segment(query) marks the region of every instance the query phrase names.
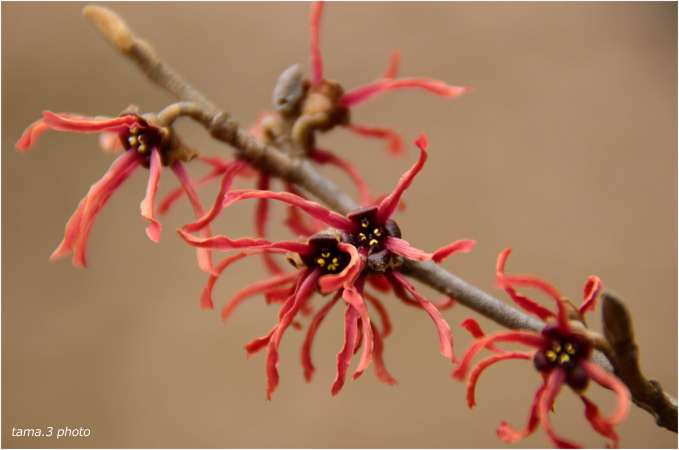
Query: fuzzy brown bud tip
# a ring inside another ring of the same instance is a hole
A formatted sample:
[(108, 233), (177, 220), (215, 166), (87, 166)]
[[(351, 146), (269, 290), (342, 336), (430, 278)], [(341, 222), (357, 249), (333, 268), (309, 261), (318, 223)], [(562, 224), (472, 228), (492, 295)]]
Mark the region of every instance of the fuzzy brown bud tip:
[(602, 312), (604, 327), (605, 338), (613, 345), (627, 344), (634, 342), (634, 334), (630, 316), (626, 307), (622, 301), (613, 292), (607, 291), (602, 292)]
[(83, 14), (89, 21), (93, 23), (100, 33), (113, 45), (121, 52), (126, 53), (130, 51), (134, 44), (134, 39), (132, 34), (126, 23), (118, 15), (108, 8), (90, 5), (83, 8)]

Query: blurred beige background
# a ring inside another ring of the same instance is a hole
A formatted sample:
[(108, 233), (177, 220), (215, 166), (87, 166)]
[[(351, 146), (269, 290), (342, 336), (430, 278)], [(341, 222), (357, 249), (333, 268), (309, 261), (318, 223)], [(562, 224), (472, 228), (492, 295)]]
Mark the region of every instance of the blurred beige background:
[[(539, 378), (529, 363), (512, 361), (489, 370), (480, 381), (477, 407), (469, 412), (464, 401), (464, 386), (449, 378), (450, 365), (439, 353), (435, 330), (426, 314), (384, 297), (395, 327), (385, 344), (385, 362), (400, 384), (393, 388), (377, 382), (371, 369), (334, 398), (329, 395), (342, 338), (343, 308), (335, 308), (318, 334), (313, 354), (318, 371), (311, 385), (304, 382), (298, 356), (303, 334), (291, 329), (282, 343), (281, 384), (271, 403), (264, 401), (266, 380), (262, 354), (246, 362), (242, 345), (270, 330), (278, 311), (253, 298), (224, 327), (217, 311), (202, 311), (197, 301), (206, 278), (196, 266), (193, 250), (182, 244), (173, 231), (192, 216), (186, 201), (163, 220), (164, 232), (160, 245), (147, 240), (138, 206), (144, 194), (146, 173), (137, 173), (110, 201), (92, 230), (87, 271), (72, 267), (69, 260), (47, 262), (79, 200), (109, 166), (112, 158), (98, 150), (97, 137), (55, 132), (44, 135), (32, 152), (22, 156), (12, 148), (23, 129), (45, 110), (114, 116), (131, 102), (145, 111), (158, 111), (173, 100), (151, 84), (108, 46), (79, 14), (83, 4), (3, 3), (2, 8), (2, 439), (6, 447), (507, 447), (494, 434), (501, 420), (523, 428)], [(402, 76), (424, 75), (475, 88), (473, 93), (449, 102), (418, 91), (391, 93), (353, 110), (356, 123), (396, 127), (410, 141), (425, 130), (431, 142), (429, 163), (404, 198), (409, 209), (395, 217), (409, 242), (428, 251), (464, 236), (479, 241), (474, 252), (447, 260), (444, 267), (507, 302), (507, 296), (493, 288), (495, 258), (506, 245), (516, 248), (507, 269), (542, 276), (579, 301), (586, 276), (594, 274), (625, 297), (634, 315), (644, 372), (677, 394), (677, 11), (674, 3), (346, 3), (326, 5), (321, 41), (327, 76), (350, 88), (372, 81), (385, 68), (391, 48), (402, 50)], [(187, 80), (246, 125), (270, 105), (270, 93), (279, 73), (296, 61), (308, 66), (308, 3), (149, 4), (121, 3), (114, 7)], [(382, 144), (338, 130), (320, 138), (320, 145), (337, 151), (363, 169), (376, 193), (389, 191), (416, 156), (411, 145), (405, 159), (387, 159)], [(558, 431), (584, 445), (598, 447), (605, 444), (584, 419), (582, 403), (569, 390), (562, 391), (553, 420)], [(656, 427), (650, 415), (634, 407), (628, 422), (618, 428), (624, 447), (677, 447), (677, 435)], [(229, 270), (215, 289), (217, 309), (241, 286), (264, 276), (257, 257)], [(89, 439), (12, 438), (11, 427), (89, 427)], [(236, 237), (252, 235), (248, 203), (220, 217), (214, 230)], [(187, 120), (177, 126), (184, 139), (207, 154), (230, 153)], [(458, 355), (470, 340), (458, 324), (474, 314), (459, 306), (443, 313), (453, 330)], [(614, 407), (613, 394), (593, 385), (588, 392), (606, 412)], [(515, 447), (550, 447), (542, 430)], [(169, 172), (162, 173), (161, 193), (177, 185)], [(355, 196), (345, 177), (331, 170), (326, 173)], [(201, 193), (206, 202), (214, 198), (214, 186)], [(599, 330), (598, 310), (589, 324)], [(274, 229), (274, 237), (287, 237), (283, 229)], [(499, 328), (483, 319), (487, 332)], [(433, 300), (440, 295), (421, 288)]]

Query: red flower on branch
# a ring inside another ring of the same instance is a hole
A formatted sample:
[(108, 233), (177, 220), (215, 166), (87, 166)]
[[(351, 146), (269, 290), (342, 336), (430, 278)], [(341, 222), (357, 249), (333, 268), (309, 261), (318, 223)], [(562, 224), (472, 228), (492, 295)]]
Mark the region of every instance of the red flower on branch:
[[(323, 60), (320, 48), (320, 25), (323, 7), (323, 2), (318, 1), (312, 4), (310, 24), (311, 44), (311, 87), (309, 93), (311, 107), (316, 107), (323, 102), (313, 99), (313, 95), (320, 94), (334, 101), (336, 105), (336, 123), (345, 125), (349, 130), (362, 136), (379, 138), (387, 141), (390, 152), (395, 155), (402, 154), (404, 149), (402, 137), (391, 128), (381, 128), (350, 124), (348, 108), (358, 105), (383, 92), (406, 88), (417, 88), (425, 90), (441, 97), (456, 97), (472, 89), (468, 87), (451, 86), (441, 81), (424, 77), (402, 78), (396, 78), (400, 62), (400, 54), (396, 49), (392, 53), (388, 67), (384, 74), (375, 81), (366, 85), (355, 88), (345, 93), (339, 85), (324, 78)], [(310, 108), (317, 114), (316, 108)]]
[[(535, 394), (526, 428), (518, 432), (504, 421), (496, 432), (504, 442), (514, 443), (533, 433), (541, 423), (552, 443), (560, 448), (576, 448), (575, 444), (557, 435), (553, 429), (548, 415), (553, 408), (556, 397), (565, 383), (579, 395), (585, 406), (585, 416), (596, 432), (612, 440), (617, 448), (620, 439), (614, 429), (615, 425), (625, 420), (629, 412), (630, 394), (626, 386), (616, 377), (590, 360), (594, 346), (581, 327), (574, 326), (570, 319), (582, 320), (585, 313), (594, 309), (596, 299), (603, 285), (597, 276), (590, 276), (585, 284), (583, 304), (577, 308), (549, 283), (534, 276), (505, 274), (504, 267), (512, 248), (508, 248), (499, 255), (497, 265), (497, 284), (505, 290), (520, 307), (546, 321), (546, 325), (540, 333), (525, 331), (503, 331), (486, 336), (474, 319), (468, 319), (462, 324), (476, 339), (465, 352), (458, 368), (453, 371), (453, 376), (461, 380), (467, 379), (467, 403), (471, 409), (475, 404), (475, 390), (479, 377), (486, 368), (498, 362), (510, 359), (531, 359), (544, 381)], [(591, 380), (613, 391), (617, 394), (617, 411), (609, 417), (603, 417), (597, 406), (583, 394)], [(525, 286), (539, 289), (555, 300), (557, 309), (555, 313), (518, 292), (515, 286)], [(519, 343), (535, 349), (531, 351), (509, 351), (498, 348), (495, 344), (500, 342)], [(487, 357), (471, 367), (473, 361), (485, 348), (495, 354)]]
[[(145, 232), (153, 242), (159, 242), (162, 226), (154, 217), (154, 204), (162, 165), (171, 168), (190, 200), (197, 217), (202, 217), (204, 212), (191, 181), (181, 162), (191, 160), (196, 154), (177, 141), (168, 128), (154, 125), (151, 118), (138, 115), (135, 108), (131, 107), (116, 118), (89, 117), (67, 114), (55, 114), (49, 111), (43, 112), (43, 118), (30, 125), (16, 144), (16, 148), (24, 152), (32, 147), (38, 137), (46, 130), (71, 131), (82, 133), (104, 133), (102, 141), (108, 148), (120, 147), (125, 150), (113, 163), (104, 176), (90, 188), (87, 194), (80, 202), (77, 209), (67, 223), (64, 238), (49, 259), (55, 259), (63, 256), (73, 250), (73, 264), (85, 267), (87, 242), (93, 223), (110, 196), (140, 167), (149, 168), (149, 176), (146, 194), (140, 205), (142, 216), (150, 222)], [(202, 249), (199, 253), (199, 264), (204, 271), (212, 272), (211, 256), (208, 251)], [(109, 139), (114, 134), (118, 136), (120, 142), (114, 143)], [(205, 238), (210, 236), (209, 227), (202, 231)]]
[[(310, 347), (316, 330), (331, 307), (341, 298), (348, 304), (345, 320), (345, 344), (338, 357), (338, 372), (331, 393), (336, 394), (344, 383), (351, 357), (362, 342), (363, 348), (361, 359), (352, 379), (356, 378), (368, 367), (374, 355), (376, 373), (381, 381), (392, 385), (395, 381), (387, 372), (382, 360), (382, 341), (390, 328), (387, 313), (377, 299), (363, 291), (366, 281), (382, 291), (393, 289), (398, 298), (406, 303), (423, 309), (430, 315), (437, 328), (442, 355), (454, 361), (450, 328), (439, 312), (439, 308), (450, 306), (452, 301), (433, 304), (420, 295), (406, 278), (394, 269), (402, 263), (404, 257), (413, 259), (441, 261), (454, 253), (470, 251), (475, 241), (460, 240), (431, 254), (412, 247), (402, 238), (399, 227), (390, 217), (397, 208), (401, 196), (422, 168), (427, 158), (427, 139), (423, 134), (415, 143), (421, 149), (420, 157), (413, 167), (402, 176), (393, 192), (384, 198), (379, 206), (361, 208), (344, 216), (329, 210), (318, 204), (290, 193), (253, 190), (239, 190), (226, 193), (221, 206), (225, 207), (235, 202), (247, 199), (271, 199), (281, 201), (305, 212), (314, 219), (336, 230), (314, 235), (305, 243), (287, 241), (274, 243), (264, 239), (247, 238), (232, 240), (225, 236), (201, 239), (179, 229), (180, 236), (188, 243), (198, 247), (223, 251), (240, 250), (245, 252), (224, 260), (216, 270), (220, 273), (231, 263), (249, 254), (266, 251), (287, 251), (298, 255), (300, 271), (289, 274), (281, 274), (242, 289), (224, 308), (222, 316), (225, 320), (237, 305), (253, 295), (263, 293), (272, 302), (289, 296), (279, 315), (279, 325), (268, 336), (245, 346), (249, 354), (268, 345), (267, 355), (268, 397), (278, 384), (278, 375), (275, 367), (278, 362), (278, 345), (283, 332), (310, 296), (316, 284), (323, 294), (336, 293), (332, 301), (319, 310), (311, 321), (303, 349), (302, 359), (306, 378), (310, 379), (313, 369), (310, 356)], [(372, 304), (382, 318), (383, 328), (381, 334), (373, 325), (368, 314), (366, 299)], [(202, 304), (208, 307), (212, 304), (211, 291), (217, 277), (212, 275), (202, 297)], [(189, 231), (197, 231), (205, 224), (199, 221), (184, 227)], [(299, 228), (305, 232), (306, 226), (299, 222)], [(279, 336), (271, 344), (273, 335)]]

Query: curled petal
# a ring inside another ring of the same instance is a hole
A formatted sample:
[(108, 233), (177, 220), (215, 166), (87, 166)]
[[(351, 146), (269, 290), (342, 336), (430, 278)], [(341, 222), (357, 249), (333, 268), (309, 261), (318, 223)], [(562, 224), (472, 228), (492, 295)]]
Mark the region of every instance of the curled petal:
[(453, 350), (453, 342), (451, 330), (447, 323), (443, 318), (440, 312), (427, 300), (416, 292), (413, 285), (401, 274), (398, 272), (393, 272), (389, 275), (394, 279), (402, 286), (412, 294), (415, 299), (420, 305), (430, 316), (434, 322), (438, 331), (441, 353), (455, 363), (456, 359)]
[(236, 175), (243, 169), (249, 165), (248, 162), (240, 160), (235, 160), (225, 169), (218, 194), (214, 203), (209, 212), (194, 222), (183, 226), (184, 230), (191, 232), (201, 230), (214, 220), (223, 207), (222, 203), (225, 195), (231, 188)]
[(278, 349), (284, 333), (293, 320), (298, 311), (313, 292), (317, 284), (320, 273), (320, 269), (316, 269), (302, 276), (298, 284), (298, 289), (295, 293), (281, 310), (280, 318), (273, 334), (270, 339), (267, 347), (266, 362), (266, 369), (268, 381), (267, 386), (267, 400), (270, 400), (271, 396), (277, 387), (279, 379), (277, 368), (279, 361), (279, 356)]
[(368, 137), (372, 137), (386, 140), (388, 147), (389, 153), (394, 156), (400, 156), (405, 154), (405, 148), (402, 136), (391, 128), (370, 127), (351, 123), (345, 128), (361, 136)]
[(402, 302), (408, 306), (417, 308), (422, 310), (422, 306), (418, 303), (410, 298), (401, 284), (395, 281), (392, 277), (388, 277), (389, 281), (392, 289), (393, 289), (394, 293)]
[(363, 351), (358, 365), (352, 377), (352, 381), (359, 377), (370, 364), (372, 356), (374, 342), (371, 324), (366, 305), (361, 294), (362, 290), (362, 283), (358, 288), (350, 287), (345, 287), (342, 295), (343, 299), (353, 307), (358, 313), (360, 317), (362, 325), (363, 343)]
[(64, 236), (58, 247), (54, 250), (49, 259), (52, 261), (61, 257), (62, 257), (71, 251), (80, 238), (80, 228), (84, 211), (88, 200), (86, 196), (80, 201), (76, 210), (69, 219), (66, 225)]
[(182, 239), (189, 244), (196, 247), (223, 251), (262, 248), (271, 249), (279, 249), (289, 251), (295, 253), (306, 254), (314, 251), (308, 244), (296, 241), (288, 241), (272, 242), (265, 239), (244, 238), (232, 240), (227, 237), (222, 235), (206, 238), (199, 238), (192, 235), (181, 230), (176, 230)]
[[(201, 218), (204, 214), (204, 210), (195, 190), (192, 181), (181, 162), (177, 160), (171, 167), (172, 171), (180, 182), (190, 201), (196, 218)], [(201, 269), (206, 272), (212, 274), (214, 273), (212, 262), (212, 256), (209, 249), (201, 248), (197, 248), (197, 254), (198, 264)], [(208, 225), (199, 231), (202, 238), (207, 240), (211, 235), (211, 231)]]
[(215, 274), (211, 274), (201, 295), (200, 302), (201, 309), (213, 309), (214, 305), (212, 298), (212, 291), (218, 278), (225, 269), (232, 263), (248, 256), (248, 253), (242, 252), (242, 253), (224, 258), (215, 268)]
[(441, 262), (446, 259), (450, 256), (456, 253), (467, 253), (471, 251), (473, 247), (476, 243), (476, 241), (467, 239), (462, 239), (452, 243), (447, 246), (441, 248), (433, 253), (432, 259), (437, 263)]
[(483, 371), (490, 366), (498, 362), (510, 359), (531, 359), (533, 355), (533, 352), (504, 352), (504, 353), (493, 355), (483, 359), (473, 367), (469, 375), (467, 386), (467, 395), (466, 397), (469, 408), (473, 408), (476, 404), (475, 399), (475, 389), (479, 378)]
[(253, 296), (261, 293), (265, 293), (273, 289), (292, 282), (300, 278), (301, 274), (301, 270), (289, 273), (275, 276), (270, 279), (258, 281), (246, 286), (238, 291), (224, 306), (222, 310), (221, 317), (223, 322), (226, 322), (234, 310), (245, 300)]
[(331, 389), (332, 396), (336, 395), (342, 388), (345, 382), (355, 345), (357, 334), (357, 324), (359, 315), (356, 309), (348, 305), (345, 314), (345, 321), (344, 344), (337, 356), (337, 373)]
[[(265, 336), (257, 338), (244, 346), (247, 352), (247, 358), (257, 353), (268, 346), (277, 329), (278, 329), (279, 323), (277, 323), (271, 331)], [(287, 297), (279, 312), (279, 321), (293, 306), (297, 293), (299, 292), (300, 286), (308, 274), (306, 272), (301, 275), (300, 280), (295, 286), (292, 294)]]
[[(193, 184), (194, 188), (199, 188), (223, 174), (227, 167), (229, 167), (230, 162), (221, 158), (213, 157), (200, 156), (195, 159), (213, 168), (207, 175), (200, 178)], [(165, 214), (169, 209), (181, 196), (185, 192), (184, 187), (180, 185), (169, 192), (161, 202), (156, 211), (160, 215)]]
[(386, 293), (391, 291), (391, 285), (385, 277), (381, 276), (369, 276), (366, 280), (372, 287), (381, 292)]
[(420, 155), (417, 162), (401, 177), (395, 189), (380, 203), (376, 218), (379, 223), (384, 223), (391, 216), (398, 206), (401, 196), (405, 190), (409, 188), (414, 178), (422, 169), (427, 159), (427, 152), (428, 142), (424, 133), (414, 142), (420, 149)]
[(64, 238), (60, 244), (50, 257), (50, 261), (63, 256), (75, 248), (73, 260), (74, 265), (86, 266), (85, 253), (90, 230), (99, 212), (113, 192), (139, 167), (139, 160), (135, 152), (126, 152), (116, 159), (102, 178), (90, 187), (86, 197), (82, 199), (76, 210), (67, 223)]
[(551, 425), (549, 418), (549, 412), (553, 409), (554, 401), (564, 384), (566, 377), (566, 371), (561, 368), (557, 368), (548, 374), (545, 383), (545, 389), (541, 399), (538, 405), (538, 414), (546, 433), (551, 441), (559, 448), (579, 448), (575, 444), (562, 438), (555, 433)]
[(396, 77), (399, 69), (400, 63), (400, 53), (397, 49), (393, 49), (391, 53), (388, 67), (384, 73), (381, 78), (384, 79), (392, 79)]
[(601, 414), (598, 407), (583, 395), (579, 396), (585, 405), (585, 416), (592, 426), (594, 430), (603, 436), (612, 440), (615, 448), (619, 448), (619, 436), (615, 431), (612, 424), (604, 419)]
[(302, 346), (301, 355), (301, 361), (304, 371), (304, 375), (306, 382), (310, 382), (315, 369), (311, 360), (311, 346), (317, 330), (328, 313), (337, 302), (342, 294), (338, 292), (331, 301), (326, 303), (314, 316), (309, 326)]
[(274, 327), (266, 336), (260, 337), (253, 340), (244, 346), (245, 349), (247, 353), (246, 359), (250, 357), (267, 347), (272, 337), (275, 332), (277, 327)]
[(376, 95), (386, 91), (404, 88), (421, 88), (442, 97), (455, 97), (471, 90), (473, 88), (467, 87), (451, 86), (437, 80), (426, 78), (413, 78), (391, 79), (383, 78), (371, 84), (355, 88), (346, 93), (342, 99), (342, 105), (350, 107), (364, 102)]
[(617, 396), (617, 407), (615, 412), (612, 416), (600, 419), (603, 421), (612, 425), (618, 424), (624, 421), (629, 414), (631, 403), (631, 395), (625, 384), (616, 376), (589, 360), (582, 360), (581, 365), (589, 377), (599, 384), (614, 391)]
[[(92, 226), (96, 218), (110, 197), (132, 174), (139, 166), (139, 160), (134, 154), (134, 157), (127, 166), (123, 168), (120, 172), (114, 173), (110, 170), (101, 181), (105, 181), (102, 189), (95, 194), (92, 190), (88, 193), (88, 198), (84, 209), (80, 226), (80, 237), (74, 248), (73, 264), (78, 265), (86, 266), (86, 251), (87, 241)], [(113, 176), (105, 182), (109, 173)]]
[(367, 293), (364, 293), (364, 298), (368, 300), (375, 308), (377, 312), (380, 317), (382, 325), (382, 331), (380, 334), (381, 338), (383, 339), (389, 336), (391, 332), (392, 328), (391, 322), (389, 318), (388, 314), (386, 310), (380, 301), (375, 297)]
[(161, 162), (158, 148), (153, 147), (151, 151), (148, 183), (145, 197), (141, 203), (140, 207), (142, 216), (152, 223), (146, 228), (146, 232), (149, 238), (155, 242), (159, 242), (162, 229), (161, 225), (154, 217), (154, 203), (161, 171)]
[[(461, 325), (465, 329), (470, 332), (475, 339), (481, 339), (486, 336), (482, 330), (479, 324), (475, 320), (470, 318), (465, 320)], [(487, 349), (496, 353), (506, 353), (507, 351), (500, 348), (494, 345), (489, 345)]]
[[(184, 188), (180, 185), (172, 189), (161, 201), (155, 211), (160, 215), (164, 215), (185, 192)], [(194, 183), (194, 187), (197, 188), (202, 186), (221, 175), (222, 171), (213, 171), (199, 179)]]
[[(357, 334), (357, 339), (354, 346), (353, 355), (356, 355), (361, 347), (363, 342), (363, 335), (362, 326), (361, 328), (362, 323), (361, 319), (359, 316)], [(355, 380), (356, 376), (354, 376), (351, 380)]]
[(375, 360), (374, 368), (376, 376), (380, 381), (391, 386), (398, 384), (396, 379), (391, 376), (386, 368), (383, 358), (383, 351), (384, 347), (383, 342), (383, 335), (380, 334), (373, 324), (370, 324), (373, 328), (374, 345), (373, 350), (374, 362)]
[(486, 336), (485, 334), (476, 320), (469, 318), (464, 321), (460, 326), (464, 328), (476, 339), (484, 338)]
[(585, 284), (583, 298), (583, 303), (579, 309), (580, 313), (584, 315), (588, 311), (593, 311), (595, 307), (597, 297), (599, 293), (603, 287), (601, 280), (596, 276), (590, 276)]
[[(512, 249), (510, 248), (504, 250), (498, 258), (497, 267), (497, 281), (499, 285), (507, 290), (507, 286), (513, 289), (513, 285), (527, 286), (535, 288), (540, 290), (555, 300), (558, 310), (557, 318), (562, 329), (569, 330), (567, 311), (563, 302), (563, 297), (555, 287), (546, 281), (534, 276), (528, 275), (506, 275), (504, 272), (504, 264)], [(550, 312), (552, 318), (554, 314)]]
[(321, 276), (319, 283), (322, 293), (327, 293), (335, 291), (343, 287), (347, 288), (351, 287), (362, 270), (364, 266), (364, 260), (360, 256), (356, 248), (352, 244), (338, 243), (337, 246), (340, 251), (350, 254), (350, 260), (346, 267), (338, 274), (332, 274)]
[(290, 205), (298, 207), (314, 218), (332, 227), (342, 231), (351, 232), (355, 230), (355, 224), (347, 218), (324, 207), (314, 202), (302, 198), (288, 192), (280, 192), (262, 191), (247, 189), (249, 190), (239, 190), (228, 192), (224, 198), (224, 208), (234, 202), (252, 198), (266, 198), (281, 201)]
[[(314, 219), (309, 218), (310, 223), (307, 224), (304, 216), (302, 216), (298, 208), (294, 206), (288, 205), (287, 209), (288, 211), (288, 216), (284, 223), (289, 227), (292, 232), (304, 237), (309, 237), (317, 232), (314, 227)], [(302, 194), (292, 183), (286, 182), (286, 190), (291, 193), (303, 198)]]
[(557, 308), (557, 312), (556, 316), (560, 329), (566, 332), (570, 331), (568, 312), (565, 300), (560, 294), (556, 288), (546, 281), (536, 277), (525, 275), (514, 275), (510, 276), (505, 276), (504, 282), (510, 286), (516, 285), (532, 287), (541, 290), (552, 297), (555, 300)]
[(432, 259), (432, 254), (424, 252), (424, 251), (413, 247), (405, 240), (391, 236), (389, 236), (383, 240), (382, 245), (391, 252), (413, 260), (424, 261)]
[(497, 332), (475, 341), (468, 347), (463, 355), (459, 365), (452, 373), (453, 377), (463, 381), (471, 364), (475, 357), (485, 348), (490, 348), (495, 342), (507, 342), (520, 343), (538, 349), (544, 348), (549, 342), (545, 337), (538, 333), (527, 331), (515, 330), (517, 331), (505, 331)]
[[(267, 199), (259, 199), (255, 212), (255, 230), (257, 234), (257, 237), (266, 238), (266, 223), (268, 218), (269, 208), (269, 204)], [(262, 254), (266, 266), (272, 274), (281, 274), (283, 271), (271, 255), (267, 253)], [(257, 188), (260, 190), (268, 190), (271, 176), (263, 172), (258, 179), (258, 183)], [(219, 202), (219, 197), (217, 201)]]
[(311, 236), (315, 233), (307, 223), (305, 223), (303, 216), (299, 212), (299, 211), (296, 207), (288, 206), (288, 216), (285, 223), (292, 232), (300, 236), (307, 237)]
[(497, 431), (498, 437), (505, 442), (510, 443), (516, 443), (534, 432), (537, 428), (540, 422), (540, 418), (538, 414), (538, 406), (540, 402), (546, 386), (544, 383), (539, 388), (534, 397), (531, 407), (528, 423), (525, 429), (521, 431), (516, 431), (507, 422), (502, 422)]
[[(284, 303), (287, 298), (294, 292), (294, 286), (289, 286), (291, 287), (286, 287), (275, 289), (270, 290), (264, 294), (267, 304)], [(304, 310), (301, 311), (304, 313)]]
[[(200, 302), (201, 309), (212, 309), (214, 305), (212, 298), (212, 291), (217, 280), (224, 270), (233, 263), (245, 257), (253, 254), (266, 252), (273, 253), (279, 253), (279, 251), (267, 249), (257, 249), (244, 252), (224, 258), (215, 268), (215, 273), (211, 274), (201, 295)], [(269, 298), (270, 292), (266, 291), (265, 294)]]
[(367, 206), (371, 204), (372, 198), (370, 190), (367, 184), (356, 168), (347, 161), (342, 159), (328, 151), (315, 148), (309, 152), (309, 157), (314, 161), (320, 164), (331, 164), (343, 170), (353, 181), (359, 193), (359, 203), (363, 206)]
[(44, 124), (50, 128), (61, 131), (74, 131), (84, 133), (96, 133), (106, 131), (122, 132), (125, 131), (135, 124), (139, 123), (139, 119), (133, 115), (126, 115), (114, 118), (89, 118), (81, 116), (62, 114), (55, 114), (49, 111), (43, 111), (43, 118)]
[(323, 78), (323, 64), (319, 41), (321, 15), (322, 17), (323, 2), (321, 1), (312, 2), (310, 23), (311, 39), (311, 75), (312, 85), (316, 85)]
[(521, 308), (530, 313), (535, 315), (541, 319), (546, 320), (555, 316), (553, 312), (521, 294), (515, 290), (511, 283), (506, 281), (507, 277), (504, 272), (504, 268), (508, 257), (512, 250), (512, 248), (506, 248), (498, 257), (496, 265), (496, 278), (498, 286), (504, 289), (517, 304)]
[(431, 301), (432, 305), (433, 305), (439, 310), (445, 310), (454, 307), (457, 303), (455, 300), (449, 297), (444, 297), (442, 300), (438, 301)]
[(28, 127), (23, 133), (20, 139), (15, 143), (15, 148), (21, 151), (26, 151), (30, 149), (30, 148), (41, 134), (47, 130), (51, 128), (44, 123), (43, 119), (39, 119)]
[(422, 250), (412, 247), (406, 240), (390, 236), (383, 241), (383, 246), (392, 252), (410, 259), (422, 261), (433, 259), (435, 262), (439, 263), (455, 253), (467, 253), (472, 249), (476, 242), (472, 240), (463, 239), (456, 241), (451, 244), (440, 249), (433, 253), (427, 253)]

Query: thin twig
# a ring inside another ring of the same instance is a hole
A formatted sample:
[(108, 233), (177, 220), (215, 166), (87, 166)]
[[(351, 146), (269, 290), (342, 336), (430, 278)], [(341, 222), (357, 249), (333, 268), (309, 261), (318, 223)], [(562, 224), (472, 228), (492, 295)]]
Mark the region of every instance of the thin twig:
[[(136, 37), (119, 16), (107, 8), (89, 6), (84, 9), (85, 15), (114, 47), (131, 60), (149, 79), (182, 101), (170, 106), (158, 114), (158, 120), (168, 125), (181, 116), (187, 116), (202, 124), (215, 139), (222, 141), (235, 148), (239, 156), (250, 161), (265, 171), (294, 183), (336, 211), (345, 214), (359, 207), (354, 201), (312, 167), (308, 160), (301, 158), (292, 158), (273, 146), (260, 142), (197, 91), (184, 81), (158, 57), (146, 43)], [(541, 322), (470, 285), (432, 262), (407, 261), (399, 270), (507, 328), (540, 331), (545, 325)], [(637, 404), (655, 416), (659, 425), (676, 432), (677, 401), (665, 393), (657, 382), (645, 380), (638, 369), (635, 346), (626, 353), (618, 354), (615, 342), (611, 340), (614, 350), (604, 349), (606, 354), (596, 351), (592, 359), (609, 370), (613, 369), (607, 359), (616, 364), (616, 373), (629, 387)], [(647, 383), (646, 390), (642, 392), (636, 389), (638, 376)], [(604, 310), (612, 304), (608, 295), (604, 302)], [(632, 361), (628, 367), (622, 361)]]

